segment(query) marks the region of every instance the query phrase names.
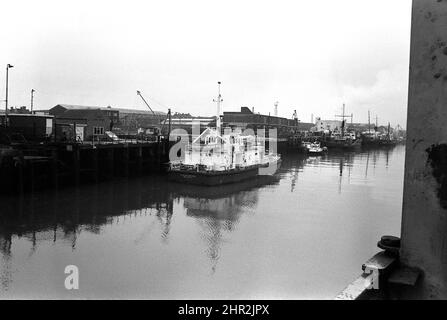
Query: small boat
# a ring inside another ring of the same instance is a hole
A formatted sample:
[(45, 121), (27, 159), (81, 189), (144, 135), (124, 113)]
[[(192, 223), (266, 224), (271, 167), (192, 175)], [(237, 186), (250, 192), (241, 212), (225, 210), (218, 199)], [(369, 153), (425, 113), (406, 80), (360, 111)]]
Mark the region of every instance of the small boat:
[(306, 152), (311, 155), (319, 155), (327, 152), (329, 148), (325, 147), (321, 147), (321, 144), (318, 142), (314, 142), (312, 143), (307, 143), (305, 144), (306, 148)]

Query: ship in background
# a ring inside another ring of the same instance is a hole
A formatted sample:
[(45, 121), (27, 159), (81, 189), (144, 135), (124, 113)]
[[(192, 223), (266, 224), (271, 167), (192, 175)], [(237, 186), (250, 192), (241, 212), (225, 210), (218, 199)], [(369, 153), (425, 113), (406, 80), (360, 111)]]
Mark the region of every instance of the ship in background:
[(362, 145), (368, 147), (370, 146), (373, 147), (377, 146), (392, 147), (404, 140), (399, 138), (395, 136), (394, 132), (392, 132), (391, 127), (389, 121), (386, 130), (379, 130), (378, 122), (378, 118), (376, 115), (376, 120), (374, 130), (371, 130), (370, 111), (368, 111), (368, 131), (362, 132)]
[(183, 149), (183, 153), (179, 159), (170, 161), (169, 166), (169, 180), (193, 184), (211, 186), (238, 182), (265, 174), (267, 175), (274, 174), (279, 167), (281, 162), (281, 156), (271, 150), (266, 152), (265, 145), (266, 139), (255, 135), (245, 134), (240, 129), (236, 129), (225, 131), (222, 135), (220, 112), (220, 105), (223, 100), (220, 91), (221, 82), (218, 82), (218, 95), (216, 101), (217, 107), (216, 128), (209, 127)]
[(349, 116), (345, 114), (345, 104), (343, 104), (343, 111), (342, 115), (336, 115), (336, 117), (342, 118), (341, 122), (341, 126), (340, 130), (336, 130), (332, 131), (329, 135), (324, 135), (321, 141), (323, 146), (327, 147), (330, 150), (334, 149), (353, 150), (361, 148), (362, 142), (362, 138), (351, 128), (347, 128), (347, 123), (346, 119), (351, 117), (351, 123), (353, 118), (353, 113)]

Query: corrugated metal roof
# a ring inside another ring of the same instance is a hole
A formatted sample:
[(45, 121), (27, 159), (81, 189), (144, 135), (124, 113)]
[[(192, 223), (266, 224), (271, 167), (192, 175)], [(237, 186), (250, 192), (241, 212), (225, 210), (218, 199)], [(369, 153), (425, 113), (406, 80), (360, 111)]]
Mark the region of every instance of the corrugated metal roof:
[[(33, 114), (28, 114), (12, 113), (8, 113), (8, 117), (38, 117), (49, 118), (53, 118), (55, 117), (51, 115)], [(5, 116), (5, 112), (3, 111), (4, 112), (0, 112), (0, 116)]]
[[(121, 108), (109, 107), (89, 106), (75, 105), (63, 104), (59, 104), (55, 106), (60, 106), (68, 110), (88, 110), (97, 109), (102, 110), (119, 111), (120, 113), (137, 114), (153, 115), (153, 114), (150, 110), (146, 110), (130, 108)], [(164, 112), (159, 111), (155, 111), (153, 112), (157, 115), (166, 115), (166, 113)]]
[(70, 109), (65, 111), (62, 115), (62, 117), (66, 118), (79, 119), (84, 119), (88, 114), (86, 114), (86, 112), (87, 110), (92, 112), (93, 113), (89, 113), (90, 115), (94, 114), (95, 117), (99, 118), (103, 118), (104, 116), (97, 107), (96, 109)]

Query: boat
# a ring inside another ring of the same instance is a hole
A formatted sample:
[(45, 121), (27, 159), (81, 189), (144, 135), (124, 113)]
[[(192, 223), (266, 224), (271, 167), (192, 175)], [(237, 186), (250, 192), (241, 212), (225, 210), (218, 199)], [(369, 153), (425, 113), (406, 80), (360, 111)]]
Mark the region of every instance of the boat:
[(271, 175), (275, 173), (281, 164), (281, 155), (270, 151), (266, 152), (265, 145), (265, 138), (260, 138), (254, 135), (242, 133), (241, 129), (231, 130), (225, 130), (224, 134), (221, 134), (220, 119), (220, 102), (222, 101), (220, 91), (220, 82), (218, 82), (218, 88), (216, 128), (209, 127), (189, 144), (185, 146), (180, 159), (169, 161), (168, 176), (169, 180), (185, 183), (209, 186), (213, 186), (239, 182), (245, 180), (254, 178), (260, 175)]
[(326, 139), (324, 143), (327, 148), (342, 149), (347, 149), (351, 150), (354, 149), (361, 148), (362, 144), (362, 139), (360, 138), (353, 138), (350, 136), (343, 135), (345, 136), (337, 136), (331, 137)]
[(337, 130), (333, 132), (330, 132), (330, 136), (325, 136), (322, 142), (325, 147), (332, 149), (353, 150), (361, 148), (362, 142), (362, 138), (357, 136), (356, 132), (352, 129), (346, 128), (347, 126), (346, 118), (351, 118), (351, 122), (352, 124), (353, 114), (349, 116), (345, 114), (345, 104), (343, 104), (343, 111), (342, 115), (335, 116), (342, 118), (341, 123), (341, 130)]
[[(362, 136), (362, 145), (366, 147), (393, 147), (397, 144), (398, 140), (393, 137), (391, 133), (390, 126), (389, 122), (388, 125), (388, 129), (386, 133), (383, 133), (376, 131), (376, 128), (372, 133), (370, 128), (368, 128), (368, 131), (363, 133)], [(379, 126), (376, 124), (375, 128)]]
[(326, 147), (322, 147), (320, 143), (321, 142), (314, 141), (316, 142), (307, 142), (303, 143), (306, 149), (306, 153), (310, 155), (319, 155), (327, 152), (328, 150), (328, 148)]

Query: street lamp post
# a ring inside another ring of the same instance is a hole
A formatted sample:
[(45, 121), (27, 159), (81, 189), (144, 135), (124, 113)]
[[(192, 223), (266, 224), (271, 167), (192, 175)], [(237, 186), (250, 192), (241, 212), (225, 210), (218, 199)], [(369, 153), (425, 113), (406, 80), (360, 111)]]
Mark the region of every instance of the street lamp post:
[(30, 110), (31, 108), (31, 113), (33, 112), (33, 108), (34, 94), (35, 90), (33, 88), (31, 91), (31, 103)]
[(5, 104), (5, 127), (8, 126), (8, 83), (9, 69), (13, 67), (11, 64), (7, 64), (6, 69), (6, 87)]

